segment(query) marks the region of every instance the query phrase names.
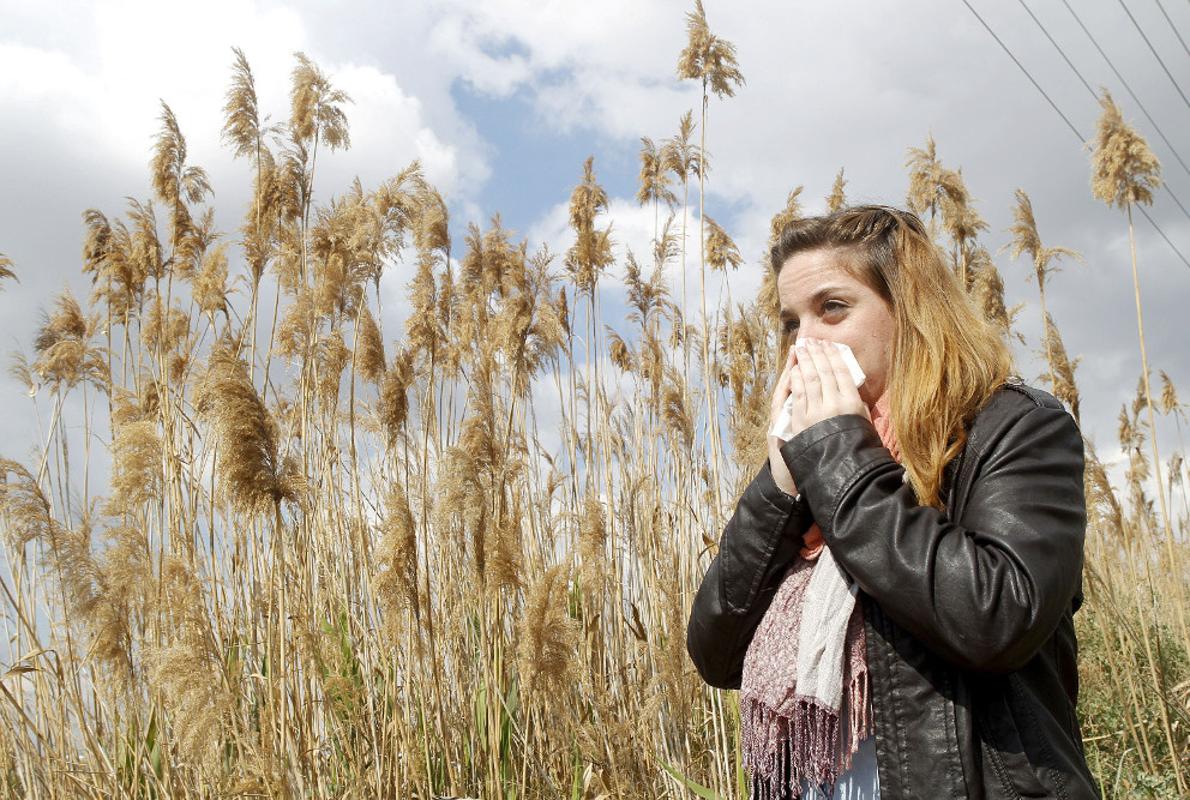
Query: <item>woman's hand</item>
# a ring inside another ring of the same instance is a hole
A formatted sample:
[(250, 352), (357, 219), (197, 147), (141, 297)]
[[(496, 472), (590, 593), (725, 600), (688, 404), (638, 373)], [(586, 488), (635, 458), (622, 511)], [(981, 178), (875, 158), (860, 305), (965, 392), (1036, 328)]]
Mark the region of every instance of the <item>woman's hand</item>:
[[(767, 439), (771, 474), (777, 486), (787, 494), (794, 496), (798, 494), (794, 480), (780, 452), (780, 446), (785, 442), (777, 436), (769, 435)], [(790, 393), (790, 376), (795, 368), (796, 352), (790, 345), (784, 367), (776, 382), (771, 402), (771, 410), (768, 429), (772, 429), (781, 413), (785, 402)]]
[(790, 389), (794, 399), (791, 426), (794, 436), (818, 422), (834, 416), (846, 414), (857, 414), (871, 420), (870, 413), (857, 388), (842, 357), (834, 346), (814, 339), (806, 339), (807, 346), (795, 363), (790, 375)]

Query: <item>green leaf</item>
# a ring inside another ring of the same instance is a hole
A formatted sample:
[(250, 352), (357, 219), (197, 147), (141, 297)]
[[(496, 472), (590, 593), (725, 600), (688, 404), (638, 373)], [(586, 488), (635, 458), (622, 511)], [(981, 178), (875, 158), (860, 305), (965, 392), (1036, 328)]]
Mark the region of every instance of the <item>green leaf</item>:
[(486, 684), (480, 684), (475, 691), (473, 702), (473, 725), (476, 735), (476, 739), (481, 742), (485, 742), (487, 733), (487, 688)]
[(701, 785), (688, 778), (666, 762), (662, 762), (663, 768), (673, 777), (680, 782), (697, 796), (706, 800), (724, 800), (719, 794), (711, 789)]
[(574, 744), (574, 761), (573, 778), (571, 796), (571, 800), (582, 800), (582, 767), (577, 743)]

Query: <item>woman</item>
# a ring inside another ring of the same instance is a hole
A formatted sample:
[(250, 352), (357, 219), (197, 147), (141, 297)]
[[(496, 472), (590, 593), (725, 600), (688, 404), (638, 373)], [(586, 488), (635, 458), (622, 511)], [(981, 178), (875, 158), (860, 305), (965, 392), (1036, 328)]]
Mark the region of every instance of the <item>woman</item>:
[[(1085, 762), (1077, 717), (1077, 651), (1072, 618), (1082, 601), (1081, 574), (1085, 521), (1082, 438), (1073, 420), (1053, 397), (1010, 376), (1011, 356), (997, 332), (976, 312), (916, 215), (883, 206), (859, 206), (789, 224), (771, 251), (786, 345), (794, 339), (772, 397), (772, 423), (792, 396), (790, 438), (769, 437), (769, 457), (739, 501), (693, 604), (687, 632), (687, 650), (705, 681), (720, 688), (741, 688), (742, 746), (755, 797), (944, 798), (1095, 798), (1100, 794)], [(865, 375), (859, 389), (835, 347), (815, 341), (847, 344)]]

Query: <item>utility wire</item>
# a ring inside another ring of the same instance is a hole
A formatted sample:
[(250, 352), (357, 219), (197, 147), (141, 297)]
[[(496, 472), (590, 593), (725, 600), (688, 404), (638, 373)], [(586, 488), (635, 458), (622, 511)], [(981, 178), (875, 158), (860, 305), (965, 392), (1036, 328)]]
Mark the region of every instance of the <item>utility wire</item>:
[(1181, 33), (1177, 29), (1170, 18), (1160, 0), (1155, 0), (1162, 14), (1165, 18), (1169, 26), (1177, 38), (1188, 55), (1190, 55), (1190, 48), (1182, 37)]
[(1088, 29), (1067, 0), (1061, 0), (1104, 60), (1141, 110), (1185, 171), (1190, 175), (1190, 168), (1177, 151), (1142, 102)]
[[(1054, 110), (1059, 115), (1082, 144), (1086, 142), (1083, 136), (1021, 63), (972, 6), (968, 0), (961, 0), (964, 4), (1043, 96)], [(1166, 242), (1186, 267), (1190, 269), (1190, 262), (1164, 232), (1148, 212), (1144, 205), (1137, 204), (1137, 208)]]
[(1148, 47), (1161, 66), (1188, 108), (1190, 108), (1190, 100), (1177, 83), (1162, 59), (1153, 46), (1148, 38), (1122, 0), (1118, 0), (1121, 6)]
[[(1050, 34), (1043, 24), (1032, 12), (1024, 0), (1017, 0), (1041, 30), (1046, 37), (1055, 48), (1092, 96), (1098, 102), (1098, 96), (1078, 69)], [(1162, 186), (1187, 218), (1190, 219), (1190, 212), (1168, 185), (1167, 181), (1162, 181)], [(1174, 151), (1175, 156), (1185, 169), (1185, 164), (1178, 153)], [(1190, 169), (1186, 169), (1189, 175)], [(1162, 132), (1161, 137), (1165, 138)], [(1171, 144), (1170, 149), (1174, 150)]]
[(1049, 33), (1045, 27), (1029, 8), (1023, 0), (1017, 0), (1041, 30), (1046, 37), (1055, 48), (1067, 64), (1076, 75), (1091, 95), (1098, 101), (1098, 96), (1094, 90), (1063, 50)]
[(1061, 110), (1049, 95), (983, 19), (967, 0), (963, 0), (963, 2), (1000, 46), (1037, 89), (1053, 109), (1062, 119), (1070, 130), (1079, 138), (1081, 142), (1085, 141), (1075, 126)]

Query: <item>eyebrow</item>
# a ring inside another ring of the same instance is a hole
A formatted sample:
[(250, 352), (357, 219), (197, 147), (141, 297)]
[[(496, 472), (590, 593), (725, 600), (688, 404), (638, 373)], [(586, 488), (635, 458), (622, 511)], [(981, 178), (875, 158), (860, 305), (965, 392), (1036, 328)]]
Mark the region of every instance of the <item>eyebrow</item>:
[[(814, 292), (810, 299), (810, 306), (816, 305), (823, 297), (831, 294), (847, 292), (844, 286), (827, 285)], [(780, 320), (786, 320), (791, 319), (796, 316), (782, 308), (780, 309)]]

